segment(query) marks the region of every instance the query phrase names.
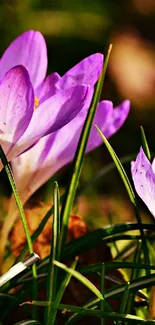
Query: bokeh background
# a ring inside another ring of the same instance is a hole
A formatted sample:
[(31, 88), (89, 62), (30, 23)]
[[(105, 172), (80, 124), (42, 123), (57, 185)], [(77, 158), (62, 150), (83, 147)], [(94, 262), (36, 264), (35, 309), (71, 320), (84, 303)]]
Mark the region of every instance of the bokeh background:
[[(102, 98), (112, 100), (115, 106), (128, 97), (131, 101), (131, 110), (129, 118), (123, 127), (110, 141), (118, 156), (134, 155), (138, 152), (141, 140), (140, 133), (140, 125), (143, 125), (152, 152), (155, 152), (155, 29), (154, 25), (155, 17), (155, 0), (149, 0), (79, 0), (75, 1), (65, 0), (8, 0), (4, 1), (0, 0), (0, 53), (2, 54), (12, 40), (24, 31), (30, 29), (39, 30), (44, 36), (47, 43), (49, 63), (48, 72), (56, 71), (62, 74), (85, 57), (96, 52), (106, 53), (109, 44), (113, 42), (113, 49), (103, 90)], [(118, 213), (124, 220), (129, 220), (131, 215), (130, 208), (125, 191), (120, 178), (116, 170), (101, 176), (89, 186), (85, 187), (88, 182), (92, 181), (95, 175), (108, 164), (111, 163), (111, 159), (105, 147), (102, 147), (87, 155), (80, 182), (79, 190), (85, 189), (79, 201), (77, 212), (83, 216), (88, 217), (100, 216), (100, 222), (105, 221), (110, 211), (114, 211), (113, 216)], [(66, 186), (70, 169), (66, 167), (58, 174), (36, 194), (37, 198), (48, 201), (51, 196), (51, 190), (54, 178), (58, 180), (62, 189)], [(2, 194), (9, 195), (10, 191), (4, 172), (2, 172), (0, 178), (1, 183), (0, 188)], [(130, 162), (124, 165), (130, 177)]]

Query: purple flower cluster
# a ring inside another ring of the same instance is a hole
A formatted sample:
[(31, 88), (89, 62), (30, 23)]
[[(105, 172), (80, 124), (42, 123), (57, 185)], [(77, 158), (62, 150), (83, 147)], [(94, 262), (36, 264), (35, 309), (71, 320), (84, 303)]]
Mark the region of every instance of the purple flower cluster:
[[(39, 32), (31, 31), (27, 31), (17, 38), (8, 48), (4, 53), (0, 61), (0, 111), (1, 115), (0, 124), (0, 142), (9, 161), (11, 161), (20, 194), (24, 203), (30, 195), (31, 195), (58, 170), (65, 165), (73, 160), (83, 125), (92, 99), (94, 88), (102, 69), (103, 63), (103, 55), (99, 53), (89, 56), (65, 73), (62, 77), (57, 73), (53, 73), (46, 77), (47, 67), (47, 51), (45, 41), (43, 37)], [(128, 116), (130, 105), (129, 101), (124, 101), (118, 108), (113, 109), (113, 104), (109, 101), (101, 101), (98, 105), (97, 111), (92, 128), (87, 147), (87, 152), (92, 150), (103, 143), (94, 125), (97, 124), (107, 138), (114, 134), (122, 125)]]

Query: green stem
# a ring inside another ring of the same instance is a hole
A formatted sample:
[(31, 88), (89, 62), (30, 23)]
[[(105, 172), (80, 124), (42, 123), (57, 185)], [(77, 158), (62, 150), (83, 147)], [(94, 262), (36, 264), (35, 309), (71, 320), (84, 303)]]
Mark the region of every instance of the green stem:
[(56, 181), (54, 187), (53, 199), (54, 205), (52, 231), (52, 241), (51, 250), (49, 258), (49, 267), (47, 279), (47, 293), (46, 300), (50, 302), (49, 306), (48, 307), (45, 311), (45, 324), (49, 323), (48, 322), (48, 319), (51, 319), (50, 312), (51, 314), (51, 305), (55, 299), (56, 294), (57, 280), (57, 275), (58, 267), (54, 264), (53, 263), (54, 260), (57, 260), (58, 249), (59, 235), (59, 231), (60, 219), (59, 221), (60, 213), (60, 208), (59, 189), (58, 184)]
[[(101, 285), (100, 283), (101, 290), (100, 288), (101, 292), (101, 293), (104, 299), (105, 288), (104, 290), (105, 282), (105, 265), (103, 262), (101, 269)], [(100, 306), (101, 311), (104, 311), (105, 303), (105, 302), (106, 301), (102, 300), (101, 299)], [(105, 324), (105, 319), (103, 318), (101, 318), (100, 324), (103, 325)]]
[[(54, 325), (57, 313), (57, 310), (59, 306), (61, 300), (63, 296), (65, 290), (69, 283), (72, 276), (72, 274), (68, 272), (60, 286), (54, 301), (52, 303), (52, 299), (49, 303), (49, 308), (48, 317), (46, 325)], [(77, 256), (74, 261), (72, 263), (70, 267), (70, 268), (74, 270), (76, 267), (78, 260)]]
[(76, 152), (73, 165), (74, 167), (70, 182), (67, 189), (65, 198), (64, 203), (62, 207), (61, 216), (62, 223), (60, 236), (59, 251), (59, 259), (62, 255), (66, 239), (69, 219), (76, 191), (78, 185), (79, 179), (83, 165), (85, 152), (92, 124), (100, 97), (107, 67), (110, 55), (112, 49), (112, 45), (110, 45), (103, 68), (102, 72), (96, 87), (92, 101), (91, 106), (88, 112), (86, 120), (82, 131)]
[[(27, 241), (30, 254), (34, 253), (33, 246), (27, 222), (25, 215), (20, 198), (18, 192), (14, 177), (10, 166), (5, 155), (3, 150), (1, 146), (0, 147), (0, 157), (2, 161), (3, 165), (8, 177), (15, 199), (19, 212), (23, 225), (26, 238)], [(32, 267), (33, 281), (33, 292), (32, 290), (33, 295), (33, 299), (36, 299), (37, 295), (37, 273), (36, 266), (34, 263)], [(33, 316), (35, 319), (36, 315), (36, 306), (33, 310)]]

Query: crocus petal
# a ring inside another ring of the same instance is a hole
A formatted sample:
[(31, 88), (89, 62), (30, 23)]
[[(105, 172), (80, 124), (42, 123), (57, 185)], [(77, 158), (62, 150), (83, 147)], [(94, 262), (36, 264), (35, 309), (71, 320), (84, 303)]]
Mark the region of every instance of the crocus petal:
[(16, 148), (16, 152), (14, 152), (14, 155), (18, 155), (40, 139), (43, 136), (56, 131), (61, 128), (65, 125), (69, 123), (84, 107), (88, 100), (90, 103), (90, 97), (91, 91), (89, 86), (79, 85), (59, 93), (53, 96), (44, 102), (40, 105), (38, 107), (34, 112), (32, 118), (28, 127), (26, 131), (22, 137), (18, 142)]
[(126, 120), (130, 110), (130, 102), (129, 100), (125, 100), (117, 107), (113, 109), (113, 105), (112, 102), (108, 101), (102, 101), (99, 103), (95, 118), (93, 124), (87, 148), (87, 152), (90, 151), (99, 146), (103, 143), (103, 141), (100, 136), (96, 129), (95, 125), (97, 125), (107, 139), (117, 132), (119, 130)]
[(64, 74), (60, 81), (56, 85), (62, 89), (66, 89), (78, 84), (85, 84), (89, 85), (94, 86), (97, 81), (102, 70), (103, 64), (103, 55), (99, 53), (96, 53), (86, 58), (80, 62)]
[(135, 163), (133, 160), (131, 163), (131, 169), (132, 177), (136, 191), (137, 193), (144, 202), (154, 217), (155, 215), (155, 175), (151, 164), (147, 158), (142, 148), (140, 148), (140, 151), (137, 157)]
[(52, 96), (59, 92), (59, 90), (56, 86), (57, 83), (61, 78), (58, 73), (53, 73), (49, 75), (36, 90), (35, 92), (35, 96), (39, 98), (39, 102), (40, 104), (47, 99)]
[(18, 66), (7, 72), (0, 85), (0, 117), (1, 115), (0, 122), (0, 142), (6, 155), (10, 149), (15, 145), (18, 140), (24, 133), (31, 119), (33, 113), (34, 99), (34, 94), (33, 89), (27, 70), (22, 66)]
[(152, 169), (155, 175), (155, 157), (152, 162)]
[[(61, 168), (65, 165), (73, 160), (80, 136), (88, 110), (84, 108), (71, 122), (62, 128), (58, 131), (41, 139), (33, 148), (24, 153), (13, 161), (12, 164), (18, 188), (21, 188), (20, 196), (22, 197), (24, 201), (28, 199), (33, 193)], [(103, 143), (103, 142), (96, 129), (95, 124), (97, 123), (102, 131), (106, 133), (110, 121), (115, 123), (115, 118), (112, 119), (112, 115), (119, 107), (113, 110), (113, 104), (109, 101), (105, 101), (99, 104), (94, 122), (92, 128), (87, 147), (87, 152), (97, 147)], [(122, 111), (124, 106), (121, 103)], [(119, 109), (120, 114), (123, 112)], [(118, 114), (114, 114), (114, 118), (115, 116)], [(119, 122), (119, 128), (121, 125)], [(123, 120), (120, 121), (123, 123)]]
[(2, 79), (6, 72), (13, 67), (18, 65), (22, 65), (26, 67), (29, 73), (31, 81), (34, 87), (38, 87), (40, 83), (44, 80), (46, 74), (47, 68), (47, 53), (46, 44), (44, 39), (41, 33), (31, 30), (24, 33), (14, 40), (4, 53), (0, 61), (0, 79)]
[[(34, 178), (37, 170), (38, 170), (39, 166), (39, 162), (41, 154), (46, 150), (46, 143), (48, 139), (49, 135), (45, 137), (40, 139), (40, 140), (37, 144), (27, 151), (22, 154), (11, 161), (13, 171), (17, 186), (21, 196), (23, 198), (22, 192), (27, 188), (29, 190), (30, 185), (33, 183), (33, 176)], [(53, 136), (53, 133), (52, 135), (49, 136)]]

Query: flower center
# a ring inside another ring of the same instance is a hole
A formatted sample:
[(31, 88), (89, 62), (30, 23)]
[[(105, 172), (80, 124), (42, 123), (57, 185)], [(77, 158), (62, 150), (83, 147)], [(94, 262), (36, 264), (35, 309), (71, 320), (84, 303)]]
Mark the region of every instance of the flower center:
[(35, 111), (38, 106), (39, 104), (39, 99), (36, 97), (35, 96), (34, 103), (34, 109)]

